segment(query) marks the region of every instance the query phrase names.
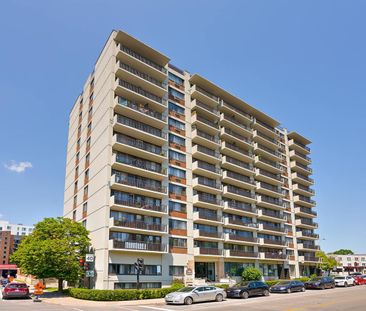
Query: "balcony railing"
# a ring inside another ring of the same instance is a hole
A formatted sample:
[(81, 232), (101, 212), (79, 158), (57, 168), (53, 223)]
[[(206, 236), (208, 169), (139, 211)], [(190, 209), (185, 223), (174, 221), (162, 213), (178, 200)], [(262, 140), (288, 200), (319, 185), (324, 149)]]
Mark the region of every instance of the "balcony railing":
[(231, 249), (230, 252), (230, 256), (241, 257), (249, 257), (256, 258), (258, 257), (258, 253), (256, 252), (246, 252), (248, 251), (235, 250)]
[(166, 213), (167, 211), (167, 207), (166, 205), (158, 204), (151, 204), (150, 202), (141, 200), (133, 200), (135, 199), (127, 200), (121, 199), (115, 196), (114, 199), (115, 204), (133, 207), (136, 208), (140, 208), (146, 210), (159, 212)]
[(226, 156), (226, 161), (230, 163), (241, 167), (249, 170), (253, 170), (253, 167), (248, 164), (244, 162), (233, 158), (228, 156)]
[(297, 162), (296, 165), (296, 166), (300, 167), (305, 170), (311, 173), (312, 171), (312, 169), (305, 165), (301, 163)]
[(214, 248), (207, 248), (199, 247), (199, 253), (203, 255), (219, 255), (219, 256), (223, 254), (222, 249)]
[(243, 226), (251, 228), (258, 228), (258, 224), (257, 223), (247, 222), (239, 219), (235, 219), (231, 217), (228, 217), (228, 223), (231, 224)]
[(285, 254), (274, 253), (268, 252), (263, 253), (265, 254), (265, 258), (275, 259), (279, 259), (283, 260), (287, 258), (287, 255)]
[(162, 149), (160, 146), (158, 146), (139, 140), (123, 135), (119, 134), (118, 134), (116, 136), (116, 141), (122, 144), (124, 144), (143, 150), (159, 155), (164, 156), (166, 156), (166, 154)]
[(268, 203), (276, 205), (283, 207), (284, 207), (282, 200), (281, 200), (267, 196), (262, 195), (261, 198), (262, 201)]
[(214, 238), (218, 238), (221, 239), (222, 237), (222, 233), (217, 231), (210, 231), (200, 230), (199, 228), (199, 236), (206, 237)]
[(204, 153), (210, 156), (212, 156), (218, 158), (220, 157), (220, 153), (216, 151), (200, 145), (197, 145), (197, 151)]
[(143, 221), (126, 221), (115, 219), (114, 220), (114, 226), (123, 227), (133, 228), (136, 229), (147, 230), (156, 231), (165, 232), (168, 230), (167, 229), (166, 225), (160, 224), (147, 223)]
[(113, 247), (117, 249), (137, 250), (144, 251), (150, 251), (165, 252), (166, 250), (166, 245), (164, 244), (153, 243), (149, 242), (131, 241), (127, 241), (113, 240)]
[(309, 192), (313, 194), (315, 194), (315, 191), (312, 189), (308, 187), (301, 184), (297, 184), (297, 187), (302, 190)]
[(319, 238), (319, 234), (314, 233), (310, 232), (303, 231), (299, 231), (303, 233), (301, 234), (306, 237), (317, 238), (317, 239)]
[(245, 203), (243, 202), (233, 201), (229, 200), (231, 201), (227, 201), (227, 204), (229, 208), (233, 208), (234, 209), (243, 211), (252, 213), (256, 213), (256, 209), (250, 204)]
[(157, 181), (152, 182), (148, 179), (147, 179), (140, 177), (136, 177), (132, 178), (128, 177), (125, 178), (125, 177), (119, 174), (115, 174), (115, 181), (120, 184), (128, 185), (129, 186), (141, 188), (153, 191), (164, 193), (166, 193), (166, 187), (161, 186), (161, 184), (156, 182)]
[(257, 146), (258, 148), (263, 150), (277, 157), (279, 157), (282, 155), (277, 151), (275, 151), (259, 143), (257, 143)]
[(201, 161), (198, 160), (192, 163), (197, 163), (197, 167), (206, 170), (216, 173), (216, 174), (220, 174), (221, 172), (221, 170), (217, 167), (214, 165)]
[(255, 181), (251, 180), (249, 177), (230, 171), (225, 171), (227, 172), (227, 176), (236, 180), (247, 183), (251, 184), (255, 184)]
[[(281, 226), (277, 226), (266, 224), (262, 224), (264, 230), (268, 230), (280, 232), (285, 232), (285, 228), (279, 227)], [(276, 241), (278, 240), (273, 240)], [(270, 241), (272, 241), (271, 239)]]
[(165, 88), (167, 84), (165, 83), (163, 83), (154, 78), (149, 75), (139, 71), (132, 67), (128, 65), (123, 63), (120, 60), (119, 65), (119, 67), (141, 78), (162, 88)]
[(301, 218), (300, 221), (301, 224), (303, 224), (316, 227), (318, 224), (310, 219), (305, 218)]
[(255, 194), (254, 194), (249, 191), (239, 188), (236, 187), (231, 185), (227, 185), (227, 190), (228, 192), (243, 196), (254, 199), (256, 198)]
[(301, 153), (296, 151), (297, 150), (292, 150), (293, 154), (298, 156), (308, 161), (311, 161), (310, 157), (307, 156), (302, 154)]
[(118, 103), (123, 106), (125, 106), (134, 110), (140, 112), (149, 116), (155, 118), (159, 120), (165, 121), (165, 119), (162, 114), (149, 108), (144, 105), (141, 105), (123, 98), (122, 97), (118, 97)]
[(221, 222), (222, 221), (222, 217), (217, 215), (216, 213), (211, 213), (202, 211), (198, 211), (198, 215), (200, 219), (204, 219), (208, 220)]
[(305, 196), (301, 195), (298, 196), (300, 201), (306, 202), (311, 204), (315, 204), (316, 202), (313, 200)]
[(243, 123), (238, 120), (237, 120), (234, 118), (227, 115), (224, 115), (224, 120), (227, 120), (233, 123), (243, 129), (247, 131), (252, 132), (252, 129), (248, 126), (244, 125)]
[(280, 167), (279, 163), (271, 161), (263, 157), (260, 157), (259, 155), (258, 160), (271, 166), (275, 168), (280, 169), (281, 165)]
[(281, 188), (274, 186), (273, 185), (262, 182), (260, 182), (260, 187), (266, 189), (277, 193), (282, 194), (282, 192)]
[(213, 127), (217, 129), (219, 128), (218, 124), (211, 121), (201, 116), (196, 114), (196, 119), (201, 122), (209, 126)]
[(277, 144), (277, 141), (274, 139), (258, 131), (256, 131), (256, 134), (260, 137), (272, 143)]
[(150, 99), (161, 104), (166, 106), (167, 102), (163, 98), (153, 94), (147, 91), (140, 87), (123, 80), (119, 79), (119, 85), (132, 91)]
[(240, 241), (244, 241), (248, 242), (257, 243), (258, 241), (258, 239), (254, 237), (248, 236), (239, 235), (235, 234), (229, 234), (229, 239), (231, 240)]
[(207, 105), (201, 102), (196, 99), (196, 104), (197, 106), (209, 111), (214, 114), (218, 115), (218, 110)]
[(206, 186), (217, 189), (221, 189), (222, 188), (221, 183), (220, 183), (215, 180), (203, 177), (199, 176), (201, 177), (197, 177), (198, 184)]
[(313, 179), (308, 177), (308, 176), (303, 175), (299, 173), (297, 173), (297, 177), (301, 178), (302, 179), (310, 182), (314, 182), (314, 180)]
[(166, 139), (167, 137), (166, 133), (163, 132), (159, 129), (153, 127), (146, 124), (123, 116), (117, 115), (117, 122), (142, 131), (152, 135)]
[(264, 127), (273, 132), (275, 132), (275, 128), (274, 128), (263, 122), (261, 120), (255, 119), (255, 123), (257, 123)]
[(201, 137), (216, 143), (219, 143), (219, 139), (216, 136), (210, 135), (205, 132), (198, 129), (196, 129), (197, 133), (197, 135)]
[(308, 255), (304, 255), (304, 260), (307, 261), (318, 262), (319, 260), (316, 256)]
[(128, 165), (147, 170), (162, 174), (166, 174), (166, 169), (162, 168), (161, 164), (141, 159), (133, 156), (117, 153), (116, 156), (116, 160), (118, 163), (122, 163)]
[(282, 213), (270, 210), (264, 209), (261, 210), (263, 215), (276, 218), (283, 219), (284, 219), (284, 217)]
[(319, 246), (317, 245), (307, 243), (303, 243), (303, 248), (315, 250), (319, 250)]
[(201, 193), (199, 193), (198, 196), (199, 201), (200, 201), (212, 204), (221, 205), (222, 205), (222, 201), (216, 198), (216, 196), (211, 196), (207, 194)]
[(167, 72), (167, 71), (163, 66), (159, 65), (152, 61), (140, 55), (134, 51), (122, 45), (120, 45), (120, 50), (139, 60), (152, 67), (166, 74)]
[(215, 101), (218, 101), (218, 97), (208, 92), (196, 85), (196, 87), (197, 91), (198, 91), (209, 97)]
[(225, 146), (244, 155), (251, 157), (253, 157), (248, 151), (233, 144), (228, 142), (225, 142)]
[(294, 140), (293, 139), (293, 143), (298, 146), (310, 152), (310, 148), (303, 144)]
[(251, 141), (244, 136), (237, 133), (228, 128), (224, 128), (226, 134), (230, 135), (237, 138), (242, 141), (247, 142), (245, 143), (251, 144)]
[(225, 106), (235, 111), (251, 120), (254, 118), (246, 112), (241, 109), (234, 106), (226, 102), (222, 101), (220, 104), (221, 107), (225, 107)]
[(269, 177), (273, 179), (281, 181), (281, 175), (277, 174), (274, 174), (266, 171), (262, 169), (258, 169), (259, 174)]

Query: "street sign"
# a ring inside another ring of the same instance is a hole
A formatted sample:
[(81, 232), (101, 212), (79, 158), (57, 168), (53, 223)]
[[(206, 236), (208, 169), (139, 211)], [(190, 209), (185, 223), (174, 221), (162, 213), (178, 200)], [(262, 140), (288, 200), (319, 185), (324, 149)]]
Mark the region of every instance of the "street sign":
[(94, 262), (94, 254), (86, 254), (85, 257), (85, 262)]
[(86, 277), (90, 277), (93, 278), (94, 276), (94, 271), (92, 270), (88, 270), (84, 273), (86, 273)]

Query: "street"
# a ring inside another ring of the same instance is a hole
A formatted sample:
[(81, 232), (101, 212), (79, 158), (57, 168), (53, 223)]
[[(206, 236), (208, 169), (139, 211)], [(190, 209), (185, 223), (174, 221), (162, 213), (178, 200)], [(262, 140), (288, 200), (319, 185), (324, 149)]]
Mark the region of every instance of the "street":
[[(243, 306), (255, 311), (305, 311), (322, 310), (343, 311), (347, 310), (358, 311), (362, 311), (366, 310), (366, 286), (357, 286), (359, 287), (339, 288), (328, 290), (309, 290), (304, 293), (280, 294), (272, 294), (268, 297), (262, 297), (250, 298), (246, 300), (234, 299), (229, 299), (220, 303), (216, 302), (202, 303), (195, 304), (191, 306), (177, 305), (166, 305), (162, 303), (154, 304), (150, 304), (138, 305), (138, 301), (135, 305), (126, 305), (122, 302), (86, 302), (79, 300), (74, 300), (72, 304), (62, 305), (55, 303), (48, 303), (44, 301), (40, 303), (35, 303), (31, 300), (0, 300), (0, 310), (8, 311), (36, 311), (40, 310), (55, 311), (81, 311), (104, 310), (143, 311), (162, 311), (187, 310), (193, 311), (198, 310), (206, 311), (226, 309), (232, 311), (243, 310)], [(63, 298), (60, 298), (60, 304)]]

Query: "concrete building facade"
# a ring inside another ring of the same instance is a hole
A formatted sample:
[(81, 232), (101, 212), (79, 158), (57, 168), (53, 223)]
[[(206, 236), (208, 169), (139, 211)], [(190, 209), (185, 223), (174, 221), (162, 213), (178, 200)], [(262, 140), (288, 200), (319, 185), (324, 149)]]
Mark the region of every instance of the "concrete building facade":
[(136, 286), (136, 277), (133, 264), (138, 256), (144, 258), (145, 268), (141, 279), (144, 289), (169, 285), (176, 278), (181, 278), (188, 284), (200, 279), (216, 282), (228, 276), (237, 277), (246, 266), (257, 266), (267, 279), (313, 274), (316, 264), (315, 253), (318, 249), (314, 205), (309, 152), (309, 140), (299, 134), (280, 127), (279, 122), (251, 106), (198, 74), (191, 74), (172, 65), (168, 57), (121, 31), (112, 31), (95, 65), (70, 113), (65, 185), (64, 216), (82, 222), (89, 231), (96, 257), (94, 287), (102, 289), (132, 288)]
[(363, 273), (361, 274), (366, 274), (366, 254), (353, 254), (347, 255), (329, 254), (329, 256), (337, 260), (338, 264), (337, 269), (338, 272), (342, 272), (345, 274), (356, 272)]

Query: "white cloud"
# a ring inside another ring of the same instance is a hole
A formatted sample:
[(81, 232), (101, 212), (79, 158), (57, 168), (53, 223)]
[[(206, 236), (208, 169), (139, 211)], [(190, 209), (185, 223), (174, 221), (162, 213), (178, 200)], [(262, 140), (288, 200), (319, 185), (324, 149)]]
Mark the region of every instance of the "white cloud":
[(32, 163), (30, 162), (21, 162), (11, 161), (10, 164), (5, 164), (4, 167), (11, 171), (13, 171), (17, 173), (21, 173), (25, 171), (28, 168), (32, 168)]

